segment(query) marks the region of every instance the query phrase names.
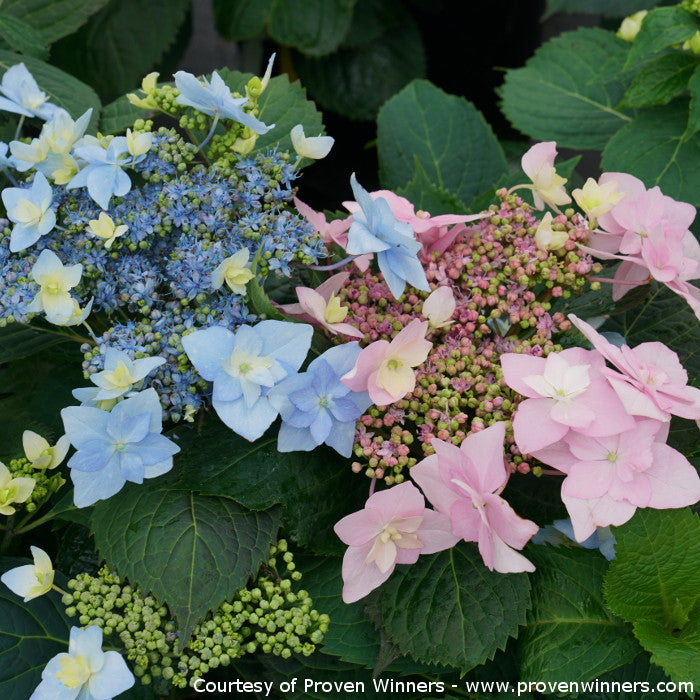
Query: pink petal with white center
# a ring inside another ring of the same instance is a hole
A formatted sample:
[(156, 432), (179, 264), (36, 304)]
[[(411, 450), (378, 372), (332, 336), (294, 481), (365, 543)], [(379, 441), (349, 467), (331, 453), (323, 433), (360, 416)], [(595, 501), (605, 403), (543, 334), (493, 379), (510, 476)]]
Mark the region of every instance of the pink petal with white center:
[(625, 282), (638, 283), (645, 283), (649, 281), (651, 274), (641, 258), (636, 258), (633, 260), (623, 260), (616, 272), (614, 278), (617, 283), (613, 283), (612, 300), (617, 301), (634, 288), (635, 284), (625, 284)]
[(481, 510), (475, 507), (472, 501), (464, 495), (454, 502), (449, 512), (449, 516), (453, 533), (465, 541), (478, 541), (481, 529), (485, 524), (485, 516)]
[(645, 471), (642, 473), (636, 473), (632, 472), (630, 481), (624, 481), (620, 479), (618, 474), (618, 478), (614, 480), (608, 492), (609, 497), (616, 501), (625, 501), (637, 507), (648, 507), (651, 496), (651, 485)]
[(613, 255), (619, 252), (619, 248), (622, 240), (622, 236), (617, 234), (607, 233), (603, 231), (594, 230), (589, 234), (586, 245), (589, 249)]
[(532, 398), (520, 403), (513, 418), (513, 425), (515, 441), (522, 453), (530, 454), (534, 451), (544, 448), (558, 441), (568, 433), (569, 427), (553, 420), (550, 415), (551, 406), (554, 402), (550, 399), (540, 398)]
[(344, 583), (342, 596), (344, 603), (352, 603), (363, 598), (373, 590), (377, 588), (388, 579), (393, 571), (394, 566), (383, 572), (373, 563), (367, 564), (366, 559), (373, 545), (372, 541), (360, 547), (349, 547), (344, 556), (342, 566), (342, 575)]
[(567, 477), (563, 481), (561, 490), (562, 496), (584, 499), (598, 498), (608, 493), (615, 476), (614, 466), (608, 460), (600, 461), (578, 462), (572, 466)]
[(419, 558), (420, 554), (425, 553), (422, 549), (414, 548), (415, 549), (401, 548), (397, 549), (395, 564), (414, 564)]
[(370, 376), (376, 372), (387, 352), (389, 348), (390, 342), (382, 339), (371, 343), (363, 349), (357, 359), (355, 366), (352, 370), (341, 377), (341, 382), (351, 390), (359, 392), (367, 390)]
[(535, 391), (524, 381), (524, 377), (543, 374), (546, 360), (544, 358), (518, 353), (504, 353), (500, 358), (504, 379), (508, 386), (522, 395), (532, 399), (541, 396)]
[(500, 573), (518, 573), (535, 570), (534, 565), (522, 555), (511, 548), (491, 530), (483, 526), (478, 539), (478, 547), (484, 563), (489, 570), (494, 570)]
[(596, 499), (581, 499), (562, 495), (562, 500), (569, 514), (577, 541), (582, 542), (593, 534), (597, 527), (605, 527), (611, 525), (620, 525), (628, 521), (634, 514), (637, 507), (625, 501), (616, 501), (606, 495)]
[(551, 141), (538, 143), (534, 145), (522, 156), (521, 163), (521, 168), (532, 181), (537, 177), (539, 171), (544, 167), (551, 168), (557, 155), (556, 142)]
[[(396, 519), (418, 517), (423, 515), (425, 508), (425, 500), (420, 491), (410, 482), (403, 483), (388, 489), (378, 491), (368, 498), (365, 507), (373, 509), (380, 513), (386, 524)], [(416, 522), (414, 529), (418, 526)]]
[(378, 511), (373, 509), (365, 508), (364, 509), (347, 515), (335, 524), (334, 530), (338, 537), (346, 544), (353, 546), (358, 546), (363, 545), (372, 540), (380, 533), (386, 521), (382, 514)]
[(606, 459), (609, 452), (617, 452), (619, 441), (617, 436), (612, 436), (592, 438), (588, 437), (576, 432), (570, 432), (565, 439), (574, 458), (578, 461), (598, 461)]
[(570, 469), (578, 460), (572, 453), (567, 441), (569, 436), (576, 435), (570, 432), (567, 436), (567, 440), (562, 440), (542, 449), (530, 453), (534, 457), (541, 462), (554, 468), (566, 474)]
[(583, 403), (594, 412), (595, 416), (590, 425), (584, 428), (576, 428), (576, 431), (588, 436), (599, 437), (614, 435), (635, 428), (635, 419), (624, 411), (624, 408), (617, 396), (605, 378), (602, 375), (593, 379), (587, 391), (576, 400)]
[(484, 430), (471, 434), (461, 443), (459, 450), (470, 458), (477, 470), (477, 480), (473, 482), (473, 487), (481, 493), (491, 493), (503, 487), (507, 481), (509, 473), (506, 468), (503, 453), (505, 437), (505, 421), (498, 421)]
[(410, 476), (416, 482), (423, 492), (427, 500), (439, 511), (446, 516), (450, 516), (452, 506), (460, 497), (441, 478), (437, 455), (430, 455), (415, 465), (410, 470)]
[(653, 466), (644, 472), (649, 481), (651, 488), (651, 492), (648, 506), (659, 509), (683, 507), (693, 505), (700, 500), (700, 478), (697, 472), (690, 462), (678, 451), (663, 443), (656, 443), (652, 446), (653, 456)]
[(424, 545), (420, 554), (430, 554), (448, 549), (452, 547), (458, 542), (460, 538), (453, 534), (450, 521), (446, 516), (441, 513), (429, 509), (425, 509), (423, 520), (416, 533)]
[(425, 361), (429, 352), (432, 347), (432, 343), (424, 338), (429, 329), (429, 325), (427, 321), (421, 321), (414, 319), (395, 336), (391, 342), (391, 356), (400, 356), (404, 362), (412, 366), (418, 365)]
[(591, 425), (595, 418), (595, 411), (587, 406), (581, 401), (575, 399), (569, 402), (563, 401), (554, 401), (550, 411), (550, 415), (551, 419), (568, 427), (579, 429), (584, 429)]

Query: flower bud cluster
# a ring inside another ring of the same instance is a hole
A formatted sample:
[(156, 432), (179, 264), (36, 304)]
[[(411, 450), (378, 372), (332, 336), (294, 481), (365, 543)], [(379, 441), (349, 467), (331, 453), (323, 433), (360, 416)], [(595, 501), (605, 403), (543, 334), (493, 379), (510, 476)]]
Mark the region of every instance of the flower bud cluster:
[[(567, 232), (569, 239), (560, 251), (548, 251), (538, 248), (534, 239), (538, 224), (531, 208), (522, 199), (503, 190), (498, 193), (501, 204), (490, 206), (491, 216), (469, 226), (441, 256), (434, 252), (424, 263), (431, 288), (450, 286), (457, 304), (450, 326), (431, 330), (426, 337), (434, 344), (425, 363), (416, 368), (416, 386), (412, 392), (388, 407), (372, 407), (358, 421), (352, 469), (373, 478), (381, 478), (389, 485), (403, 481), (406, 471), (418, 460), (434, 452), (430, 443), (435, 437), (459, 445), (466, 436), (499, 421), (507, 422), (506, 459), (513, 471), (527, 472), (531, 469), (514, 444), (510, 421), (520, 397), (504, 383), (499, 358), (503, 352), (519, 352), (541, 356), (560, 349), (551, 337), (571, 327), (563, 313), (554, 310), (557, 297), (565, 298), (584, 289), (587, 275), (600, 267), (576, 247), (589, 233), (585, 220), (571, 209), (554, 219), (552, 227)], [(423, 318), (422, 309), (427, 293), (409, 288), (399, 300), (393, 300), (381, 276), (354, 272), (339, 295), (349, 314), (345, 320), (365, 333), (364, 343), (392, 338), (414, 318)]]
[(25, 511), (32, 514), (66, 483), (61, 474), (56, 471), (52, 472), (34, 468), (29, 460), (25, 458), (12, 459), (6, 465), (12, 478), (34, 478), (35, 484), (31, 494), (25, 502), (13, 504), (17, 511)]
[(211, 670), (231, 663), (234, 659), (257, 652), (270, 653), (287, 659), (294, 653), (312, 655), (328, 628), (330, 618), (314, 609), (312, 600), (307, 591), (296, 587), (301, 577), (285, 540), (280, 540), (270, 549), (270, 557), (252, 584), (236, 593), (233, 598), (196, 626), (191, 637), (180, 652), (177, 625), (171, 618), (166, 607), (158, 603), (153, 596), (146, 596), (135, 586), (129, 585), (104, 566), (93, 576), (83, 572), (67, 583), (68, 592), (62, 599), (69, 617), (75, 617), (83, 628), (92, 624), (101, 627), (104, 635), (123, 648), (126, 659), (132, 662), (134, 674), (145, 684), (153, 684), (158, 693), (167, 694), (169, 685), (184, 688)]

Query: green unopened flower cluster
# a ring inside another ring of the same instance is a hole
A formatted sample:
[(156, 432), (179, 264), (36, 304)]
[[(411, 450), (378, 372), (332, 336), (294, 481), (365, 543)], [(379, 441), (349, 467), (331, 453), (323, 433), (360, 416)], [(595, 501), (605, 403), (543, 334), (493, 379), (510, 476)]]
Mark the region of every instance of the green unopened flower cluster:
[(58, 491), (65, 482), (60, 473), (54, 472), (48, 472), (34, 468), (26, 458), (18, 458), (10, 461), (7, 466), (12, 478), (30, 478), (35, 480), (35, 485), (31, 494), (25, 502), (14, 505), (17, 510), (23, 510), (29, 513), (33, 513), (47, 501), (52, 495)]
[(287, 658), (293, 653), (312, 654), (328, 629), (329, 618), (314, 609), (312, 600), (306, 590), (295, 590), (295, 585), (301, 578), (285, 540), (280, 540), (270, 549), (270, 557), (251, 586), (238, 591), (231, 599), (198, 625), (182, 651), (178, 651), (179, 636), (176, 624), (171, 618), (166, 607), (158, 603), (153, 596), (146, 596), (136, 587), (122, 581), (104, 565), (94, 577), (84, 572), (68, 582), (69, 593), (62, 597), (69, 617), (77, 617), (81, 626), (96, 625), (102, 628), (104, 636), (122, 646), (126, 658), (133, 663), (134, 674), (145, 684), (153, 683), (158, 691), (166, 692), (169, 684), (183, 688), (212, 669), (230, 664), (231, 660), (259, 651)]

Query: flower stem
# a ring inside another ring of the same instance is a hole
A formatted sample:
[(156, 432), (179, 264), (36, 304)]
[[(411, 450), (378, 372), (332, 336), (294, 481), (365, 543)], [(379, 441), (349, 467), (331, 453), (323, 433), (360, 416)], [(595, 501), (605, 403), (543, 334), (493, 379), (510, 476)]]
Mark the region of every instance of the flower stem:
[(218, 112), (215, 116), (210, 129), (207, 135), (204, 140), (200, 143), (198, 147), (198, 151), (202, 151), (203, 149), (209, 142), (213, 136), (219, 120)]
[(649, 280), (640, 281), (618, 280), (611, 278), (607, 278), (590, 276), (588, 279), (591, 281), (614, 284), (617, 284), (631, 286), (643, 286), (649, 283)]
[(373, 476), (369, 489), (369, 496), (367, 497), (371, 497), (374, 493), (376, 485), (377, 478)]
[(69, 596), (72, 594), (70, 594), (54, 584), (53, 586), (52, 584), (52, 590), (54, 590), (65, 596)]
[(17, 140), (19, 138), (21, 130), (25, 120), (25, 115), (21, 115), (19, 120), (17, 126), (14, 137), (14, 140)]
[(322, 266), (316, 265), (306, 265), (305, 267), (309, 269), (320, 271), (329, 271), (337, 269), (347, 264), (359, 256), (351, 255), (333, 264), (329, 265)]

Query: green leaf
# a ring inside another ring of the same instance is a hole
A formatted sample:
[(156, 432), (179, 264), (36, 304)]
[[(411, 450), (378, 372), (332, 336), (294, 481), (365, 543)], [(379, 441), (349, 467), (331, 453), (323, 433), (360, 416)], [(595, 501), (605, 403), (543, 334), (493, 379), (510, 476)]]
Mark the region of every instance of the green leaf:
[[(234, 433), (214, 417), (199, 432), (178, 427), (182, 452), (177, 458), (177, 468), (169, 475), (175, 488), (184, 488), (205, 494), (231, 496), (249, 509), (265, 509), (276, 503), (284, 504), (283, 519), (286, 529), (295, 541), (318, 553), (343, 553), (344, 547), (333, 531), (333, 525), (347, 514), (361, 508), (365, 501), (369, 482), (366, 477), (352, 473), (349, 461), (325, 446), (319, 447), (310, 452), (281, 453), (277, 451), (277, 423), (261, 438), (252, 443)], [(329, 494), (343, 493), (343, 498), (330, 498)]]
[(612, 69), (615, 75), (620, 76), (629, 45), (609, 32), (600, 29), (582, 28), (572, 32), (565, 33), (541, 46), (524, 67), (507, 71), (505, 82), (501, 90), (503, 112), (516, 129), (538, 140), (555, 140), (559, 146), (584, 149), (602, 148), (612, 135), (631, 120), (630, 115), (616, 108), (627, 86), (620, 78), (603, 84), (595, 81), (604, 65)]
[(416, 157), (415, 162), (415, 170), (413, 178), (402, 187), (396, 188), (396, 194), (404, 197), (414, 204), (416, 210), (428, 211), (433, 216), (444, 214), (467, 214), (467, 207), (457, 196), (435, 185), (428, 177), (423, 167)]
[(635, 64), (648, 55), (656, 53), (672, 45), (679, 44), (692, 37), (700, 28), (700, 18), (694, 14), (678, 6), (672, 7), (662, 7), (651, 10), (645, 18), (626, 59), (625, 69)]
[(134, 121), (145, 118), (149, 112), (131, 104), (126, 96), (122, 96), (105, 106), (102, 111), (99, 128), (100, 132), (106, 134), (117, 134), (124, 131), (127, 128), (133, 126)]
[(490, 571), (485, 567), (475, 544), (461, 542), (452, 549), (432, 555), (420, 557), (416, 565), (399, 566), (381, 589), (383, 618), (386, 631), (403, 652), (424, 663), (441, 663), (456, 667), (465, 672), (491, 658), (499, 648), (504, 648), (509, 637), (517, 634), (518, 625), (523, 623), (529, 602), (530, 582), (525, 574), (505, 575)]
[(398, 0), (359, 0), (348, 35), (349, 41), (332, 54), (319, 58), (298, 56), (295, 65), (303, 83), (322, 107), (354, 120), (374, 120), (383, 103), (413, 79), (423, 76), (426, 70), (426, 62), (421, 35), (416, 23)]
[(634, 624), (634, 633), (645, 648), (652, 653), (652, 661), (662, 666), (672, 679), (677, 682), (690, 680), (700, 686), (700, 606), (698, 602), (697, 586), (700, 579), (700, 519), (688, 509), (655, 510), (651, 509), (638, 509), (633, 518), (625, 524), (615, 529), (616, 555), (605, 578), (605, 598), (611, 610)]
[(615, 529), (616, 545), (616, 558), (611, 564), (605, 582), (605, 596), (611, 611), (629, 621), (650, 620), (673, 627), (682, 626), (680, 610), (689, 611), (697, 601), (697, 584), (700, 579), (700, 521), (689, 509), (672, 509), (668, 510), (638, 509), (633, 518), (624, 525)]
[(559, 548), (532, 546), (526, 552), (537, 568), (532, 577), (532, 608), (528, 613), (526, 625), (518, 637), (522, 680), (551, 682), (570, 681), (586, 681), (633, 660), (640, 650), (629, 626), (623, 621), (614, 617), (604, 606), (602, 591), (603, 576), (608, 563), (598, 552), (576, 548)]
[(194, 627), (205, 615), (242, 588), (267, 557), (278, 528), (279, 510), (275, 508), (264, 511), (249, 511), (231, 499), (198, 495), (191, 492), (163, 490), (156, 485), (127, 484), (118, 494), (96, 505), (92, 520), (96, 544), (101, 555), (125, 577), (166, 604), (179, 623), (181, 646), (186, 643)]
[(474, 196), (493, 184), (506, 170), (505, 157), (493, 133), (481, 114), (472, 104), (460, 97), (448, 95), (427, 81), (417, 79), (386, 103), (380, 112), (378, 120), (378, 151), (382, 186), (392, 189), (408, 185), (417, 176), (414, 158), (418, 160), (429, 180), (439, 189), (445, 190), (464, 202), (470, 202)]
[(616, 0), (612, 2), (608, 0), (574, 0), (547, 0), (546, 10), (541, 19), (543, 21), (555, 13), (573, 13), (600, 14), (611, 17), (623, 17), (645, 9), (649, 9), (658, 4), (660, 0)]
[(0, 70), (2, 74), (13, 65), (20, 63), (24, 63), (37, 82), (39, 86), (48, 96), (50, 101), (68, 111), (74, 119), (80, 116), (89, 108), (93, 108), (93, 112), (89, 128), (93, 128), (97, 123), (101, 106), (100, 99), (92, 88), (74, 77), (55, 67), (31, 57), (3, 50), (0, 50)]
[(216, 29), (223, 38), (230, 40), (244, 40), (256, 38), (263, 33), (273, 4), (273, 0), (213, 0), (214, 16)]
[(700, 610), (696, 608), (691, 618), (684, 626), (682, 630), (675, 630), (671, 632), (659, 623), (649, 620), (639, 620), (634, 623), (634, 632), (644, 648), (651, 652), (651, 658), (652, 662), (662, 667), (672, 680), (678, 683), (693, 683), (695, 689), (700, 688)]
[(689, 81), (688, 87), (691, 95), (690, 106), (690, 112), (687, 131), (689, 136), (696, 134), (700, 127), (700, 66), (698, 66)]
[[(71, 624), (60, 601), (60, 594), (52, 592), (26, 603), (5, 586), (0, 584), (0, 692), (9, 699), (28, 698), (41, 680), (41, 672), (48, 661), (58, 653), (67, 652), (69, 632)], [(0, 574), (14, 567), (31, 564), (30, 559), (0, 558)], [(64, 587), (66, 579), (57, 571), (54, 582), (60, 587)]]
[[(668, 682), (668, 678), (659, 667), (650, 663), (649, 655), (641, 652), (632, 662), (606, 673), (599, 677), (598, 687), (605, 690), (596, 691), (593, 686), (590, 690), (586, 691), (585, 700), (652, 700), (659, 697), (656, 692), (657, 685), (661, 682)], [(663, 696), (665, 700), (676, 700), (678, 693), (670, 691), (666, 691)], [(634, 691), (617, 691), (617, 688), (635, 688)], [(633, 685), (646, 683), (647, 691), (643, 691), (644, 685)], [(610, 684), (604, 687), (603, 683)], [(579, 694), (579, 698), (585, 697)]]
[(293, 47), (310, 56), (322, 56), (337, 49), (349, 29), (352, 19), (355, 0), (273, 0), (268, 27), (271, 37), (282, 44)]
[(48, 48), (40, 34), (29, 25), (17, 18), (8, 14), (0, 13), (0, 37), (5, 40), (11, 49), (18, 51), (23, 54), (39, 59), (46, 59), (48, 55)]
[(3, 14), (7, 13), (23, 21), (39, 33), (44, 41), (50, 45), (62, 37), (72, 33), (87, 21), (89, 17), (106, 5), (111, 0), (4, 0), (1, 9)]
[(685, 90), (692, 75), (698, 64), (697, 59), (692, 55), (681, 53), (670, 53), (650, 61), (640, 73), (634, 79), (621, 100), (619, 108), (632, 108), (666, 104), (672, 99)]
[[(266, 89), (258, 101), (259, 111), (258, 118), (268, 124), (276, 124), (274, 128), (258, 138), (255, 148), (261, 150), (275, 147), (282, 151), (293, 151), (290, 135), (291, 129), (297, 124), (303, 124), (305, 134), (310, 136), (322, 134), (324, 130), (321, 113), (317, 110), (315, 104), (306, 97), (306, 91), (297, 80), (291, 83), (286, 75), (280, 75), (271, 79)], [(233, 92), (245, 93), (245, 86), (253, 74), (232, 71), (224, 68), (218, 72)]]
[(12, 323), (0, 329), (0, 364), (11, 360), (26, 357), (45, 350), (58, 344), (68, 341), (62, 336), (42, 331), (24, 324)]
[(688, 103), (686, 99), (680, 98), (667, 105), (650, 109), (642, 113), (612, 137), (603, 152), (601, 169), (608, 171), (627, 172), (643, 180), (648, 187), (659, 186), (666, 195), (696, 205), (700, 204), (700, 172), (697, 167), (700, 157), (700, 137), (688, 127)]
[(63, 68), (84, 81), (95, 86), (103, 99), (110, 100), (122, 95), (138, 86), (143, 76), (152, 70), (164, 55), (175, 39), (176, 33), (186, 16), (191, 0), (151, 0), (145, 3), (140, 0), (112, 0), (106, 7), (96, 14), (75, 34), (55, 45), (52, 52), (54, 61)]

